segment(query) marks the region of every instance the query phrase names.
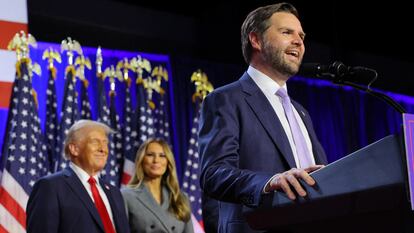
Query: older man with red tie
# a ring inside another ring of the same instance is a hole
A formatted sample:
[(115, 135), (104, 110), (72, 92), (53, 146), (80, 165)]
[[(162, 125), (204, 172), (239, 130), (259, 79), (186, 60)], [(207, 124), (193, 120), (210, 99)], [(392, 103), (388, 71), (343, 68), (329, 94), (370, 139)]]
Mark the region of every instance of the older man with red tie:
[(35, 185), (29, 199), (27, 207), (27, 233), (67, 233), (72, 232), (83, 233), (129, 233), (129, 227), (123, 200), (119, 189), (110, 185), (99, 178), (99, 173), (105, 166), (108, 156), (108, 134), (113, 131), (107, 126), (101, 123), (89, 120), (80, 120), (70, 128), (64, 145), (65, 155), (70, 161), (70, 166), (61, 171), (46, 177), (40, 179)]

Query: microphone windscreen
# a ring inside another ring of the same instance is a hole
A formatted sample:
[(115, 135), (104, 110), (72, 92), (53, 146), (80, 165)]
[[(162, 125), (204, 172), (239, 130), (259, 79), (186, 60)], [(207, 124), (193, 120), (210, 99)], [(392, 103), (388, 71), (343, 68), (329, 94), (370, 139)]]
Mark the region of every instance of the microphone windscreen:
[(319, 76), (322, 72), (322, 66), (318, 63), (303, 63), (300, 67), (298, 72), (297, 75), (301, 76), (310, 77), (315, 76)]

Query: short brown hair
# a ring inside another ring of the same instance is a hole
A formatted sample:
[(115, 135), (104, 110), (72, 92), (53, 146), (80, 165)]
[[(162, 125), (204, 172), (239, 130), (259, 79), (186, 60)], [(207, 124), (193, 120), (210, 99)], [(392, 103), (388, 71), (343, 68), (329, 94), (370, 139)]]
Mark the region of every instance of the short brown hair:
[(258, 8), (248, 14), (245, 20), (242, 25), (241, 30), (241, 38), (242, 50), (244, 59), (248, 65), (251, 59), (252, 51), (252, 46), (249, 39), (249, 35), (252, 31), (256, 33), (261, 37), (265, 31), (269, 28), (270, 25), (269, 20), (274, 13), (279, 12), (285, 12), (290, 13), (294, 15), (299, 19), (299, 15), (295, 7), (289, 3), (279, 3), (277, 4), (269, 5)]

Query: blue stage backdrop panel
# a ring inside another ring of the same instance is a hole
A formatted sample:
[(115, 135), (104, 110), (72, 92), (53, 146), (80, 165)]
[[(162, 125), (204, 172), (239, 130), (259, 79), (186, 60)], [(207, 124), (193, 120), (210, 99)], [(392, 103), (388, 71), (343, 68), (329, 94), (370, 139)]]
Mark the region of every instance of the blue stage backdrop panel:
[[(47, 60), (42, 59), (43, 52), (47, 49), (51, 48), (56, 51), (60, 52), (62, 60), (62, 63), (53, 62), (57, 70), (57, 75), (55, 83), (56, 88), (58, 117), (59, 119), (62, 106), (64, 91), (64, 83), (65, 69), (68, 63), (68, 59), (65, 51), (61, 52), (60, 44), (44, 42), (37, 42), (37, 48), (30, 48), (30, 57), (32, 61), (38, 63), (42, 70), (41, 76), (34, 74), (32, 81), (33, 87), (37, 93), (39, 105), (39, 114), (42, 129), (44, 132), (46, 113), (46, 90), (49, 73), (47, 68), (48, 66)], [(152, 67), (160, 65), (167, 69), (168, 77), (168, 82), (163, 84), (166, 94), (166, 98), (169, 110), (171, 138), (175, 155), (178, 155), (178, 144), (174, 138), (176, 137), (175, 120), (176, 117), (174, 104), (172, 100), (174, 95), (174, 91), (172, 83), (173, 79), (171, 69), (170, 59), (168, 55), (116, 50), (102, 48), (102, 55), (103, 59), (102, 70), (113, 65), (115, 68), (119, 60), (126, 58), (130, 59), (138, 55), (150, 61)], [(92, 119), (97, 119), (97, 99), (99, 98), (97, 88), (96, 66), (95, 64), (97, 48), (82, 46), (84, 56), (90, 59), (92, 66), (91, 70), (85, 69), (85, 76), (89, 82), (88, 93), (90, 101), (92, 114)], [(123, 112), (125, 99), (125, 83), (116, 80), (116, 105), (117, 111), (120, 116), (122, 125), (124, 118)], [(7, 117), (7, 109), (2, 109), (0, 113), (1, 124), (0, 127), (0, 149), (3, 143), (3, 138), (5, 134)], [(132, 107), (136, 107), (136, 98), (135, 85), (130, 86)], [(110, 88), (109, 80), (106, 78), (105, 83), (106, 94), (108, 95)], [(130, 71), (129, 75), (132, 79), (132, 84), (134, 84), (136, 79), (136, 74)], [(181, 172), (181, 167), (176, 168)], [(110, 99), (107, 97), (108, 105)], [(78, 55), (75, 52), (75, 57)], [(79, 84), (77, 88), (79, 91)]]
[[(401, 131), (401, 115), (381, 101), (367, 94), (348, 87), (338, 86), (324, 80), (295, 77), (288, 82), (290, 95), (307, 109), (313, 120), (314, 126), (320, 140), (327, 153), (330, 163), (362, 147), (387, 135)], [(117, 62), (125, 57), (129, 59), (138, 55), (151, 61), (152, 67), (162, 65), (167, 69), (169, 77), (168, 85), (166, 87), (168, 97), (170, 132), (173, 148), (177, 162), (177, 171), (180, 178), (182, 174), (182, 167), (185, 161), (186, 157), (193, 113), (191, 99), (194, 89), (190, 79), (191, 73), (200, 68), (208, 75), (211, 82), (216, 88), (237, 79), (243, 72), (246, 67), (239, 67), (235, 68), (227, 64), (217, 64), (193, 59), (185, 62), (177, 62), (177, 56), (173, 60), (167, 55), (161, 55), (138, 52), (130, 52), (102, 48), (103, 69), (112, 65), (116, 66)], [(39, 63), (43, 71), (41, 77), (34, 75), (33, 80), (33, 87), (37, 91), (39, 103), (39, 114), (41, 121), (42, 129), (44, 129), (46, 113), (45, 107), (46, 103), (46, 91), (48, 74), (47, 67), (47, 61), (41, 59), (44, 50), (50, 47), (60, 52), (60, 44), (39, 42), (37, 49), (31, 49), (30, 56), (33, 62)], [(97, 119), (97, 99), (98, 99), (95, 61), (97, 48), (83, 47), (83, 52), (91, 61), (93, 70), (86, 70), (86, 76), (90, 84), (88, 90), (92, 111), (92, 119)], [(63, 64), (54, 63), (58, 70), (56, 84), (58, 108), (59, 113), (61, 110), (65, 70), (67, 63), (67, 55), (61, 52)], [(123, 112), (125, 99), (125, 84), (117, 81), (116, 107), (122, 123), (124, 116)], [(414, 113), (414, 97), (386, 92), (389, 96), (404, 106), (409, 113)], [(7, 118), (8, 109), (0, 109), (0, 147), (2, 146)], [(109, 81), (105, 80), (105, 91), (109, 92)], [(135, 85), (131, 85), (131, 96), (135, 96)], [(136, 99), (132, 97), (132, 105), (136, 107)], [(131, 71), (130, 75), (135, 83), (135, 75)]]
[[(295, 77), (288, 82), (290, 95), (307, 109), (313, 120), (315, 130), (327, 154), (329, 162), (336, 161), (344, 156), (361, 148), (390, 134), (399, 133), (401, 130), (402, 118), (401, 114), (381, 100), (376, 98), (369, 94), (349, 87), (336, 85), (329, 81), (299, 77)], [(404, 107), (408, 113), (414, 113), (414, 97), (407, 96), (388, 92), (383, 92), (392, 98)]]

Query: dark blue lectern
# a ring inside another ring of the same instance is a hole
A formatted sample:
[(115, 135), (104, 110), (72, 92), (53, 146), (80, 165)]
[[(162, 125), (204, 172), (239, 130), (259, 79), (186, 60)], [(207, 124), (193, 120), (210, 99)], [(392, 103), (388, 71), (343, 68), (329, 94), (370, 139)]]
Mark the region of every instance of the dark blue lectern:
[(246, 207), (244, 212), (249, 225), (254, 229), (270, 232), (330, 232), (334, 233), (343, 232), (353, 233), (358, 232), (408, 232), (414, 232), (414, 215), (410, 208), (408, 189), (407, 175), (403, 138), (395, 135), (391, 135), (361, 149), (311, 174), (318, 184), (312, 188), (303, 183), (309, 196), (293, 201), (289, 200), (284, 193), (278, 192), (265, 196), (260, 206), (253, 209)]

